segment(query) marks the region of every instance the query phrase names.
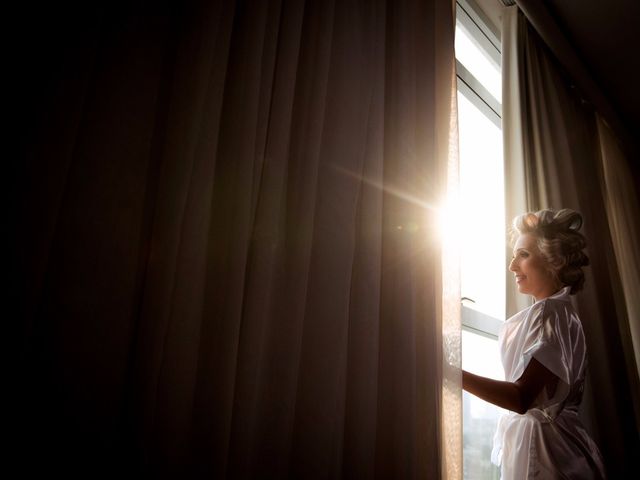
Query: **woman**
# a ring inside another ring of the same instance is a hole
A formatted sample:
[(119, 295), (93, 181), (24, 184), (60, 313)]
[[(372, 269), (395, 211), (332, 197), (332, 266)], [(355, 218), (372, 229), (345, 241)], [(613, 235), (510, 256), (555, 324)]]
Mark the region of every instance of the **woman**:
[(583, 251), (586, 245), (584, 237), (578, 231), (583, 223), (580, 214), (564, 208), (558, 211), (544, 210), (519, 216), (513, 222), (516, 238), (509, 270), (514, 273), (519, 292), (534, 296), (535, 303), (507, 320), (500, 329), (499, 344), (506, 381), (499, 381), (479, 376), (463, 371), (463, 388), (474, 395), (510, 411), (499, 420), (491, 461), (501, 466), (502, 480), (545, 479), (592, 479), (605, 477), (603, 463), (599, 451), (579, 420), (577, 410), (582, 397), (586, 365), (586, 345), (581, 323), (568, 297), (582, 288), (585, 279), (581, 267), (590, 263)]

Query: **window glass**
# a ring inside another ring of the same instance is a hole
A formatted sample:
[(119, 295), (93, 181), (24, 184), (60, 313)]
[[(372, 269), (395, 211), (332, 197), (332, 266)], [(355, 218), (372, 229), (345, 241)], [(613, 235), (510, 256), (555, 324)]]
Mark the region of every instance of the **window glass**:
[(472, 103), (463, 95), (458, 93), (460, 183), (460, 207), (462, 218), (460, 246), (461, 256), (461, 286), (462, 296), (472, 299), (475, 303), (465, 304), (470, 308), (478, 310), (500, 320), (504, 320), (505, 304), (505, 281), (504, 174), (502, 152), (502, 132)]
[[(504, 221), (504, 175), (500, 110), (495, 108), (495, 102), (501, 103), (501, 71), (497, 48), (484, 36), (481, 16), (474, 14), (474, 19), (459, 6), (455, 40), (456, 58), (462, 68), (458, 71), (460, 89), (458, 94), (459, 158), (459, 198), (458, 209), (460, 213), (459, 240), (462, 296), (468, 298), (463, 307), (465, 329), (462, 333), (462, 365), (464, 369), (486, 377), (504, 379), (496, 338), (497, 329), (505, 315), (506, 266), (505, 251), (506, 235)], [(465, 479), (484, 480), (500, 479), (499, 468), (491, 463), (491, 450), (498, 419), (503, 410), (476, 397), (463, 392), (463, 471)]]
[[(490, 56), (484, 50), (460, 21), (457, 21), (456, 25), (455, 44), (456, 57), (469, 71), (489, 92), (500, 104), (502, 96), (502, 87), (501, 72), (500, 68)], [(478, 30), (477, 35), (483, 35)]]
[[(503, 410), (464, 391), (463, 398), (463, 472), (464, 479), (491, 480), (500, 478), (500, 469), (491, 463), (491, 454), (493, 439), (499, 417)], [(499, 357), (497, 341), (468, 331), (462, 330), (462, 368), (476, 374), (501, 380), (504, 379)]]

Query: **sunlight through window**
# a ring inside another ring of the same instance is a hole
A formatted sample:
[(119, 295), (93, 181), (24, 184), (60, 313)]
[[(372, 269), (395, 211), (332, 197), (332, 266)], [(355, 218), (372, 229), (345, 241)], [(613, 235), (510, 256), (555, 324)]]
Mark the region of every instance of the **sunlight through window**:
[(489, 92), (497, 101), (501, 103), (502, 93), (502, 85), (500, 68), (493, 60), (477, 43), (459, 20), (456, 24), (456, 34), (455, 43), (456, 57), (469, 71)]
[[(500, 36), (486, 24), (471, 0), (458, 0), (455, 47), (458, 72), (459, 181), (458, 201), (455, 209), (458, 219), (455, 229), (446, 224), (445, 232), (454, 232), (459, 238), (461, 293), (463, 298), (462, 313), (462, 365), (464, 369), (488, 377), (504, 379), (497, 342), (498, 329), (505, 319), (506, 281), (505, 269), (504, 180), (501, 121), (501, 73), (498, 48)], [(465, 479), (496, 480), (500, 477), (499, 469), (490, 462), (492, 443), (501, 409), (465, 392), (463, 396), (463, 474)]]
[(460, 153), (460, 166), (461, 254), (461, 284), (462, 296), (473, 299), (474, 303), (467, 306), (504, 321), (505, 303), (504, 248), (505, 238), (504, 215), (504, 179), (501, 131), (463, 95), (458, 94)]

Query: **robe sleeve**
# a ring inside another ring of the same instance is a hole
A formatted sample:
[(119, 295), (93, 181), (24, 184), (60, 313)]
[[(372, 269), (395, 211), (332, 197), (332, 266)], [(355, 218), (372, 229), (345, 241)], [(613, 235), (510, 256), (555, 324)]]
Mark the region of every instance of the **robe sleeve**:
[(530, 361), (533, 357), (566, 384), (570, 384), (569, 367), (571, 363), (571, 346), (567, 321), (549, 302), (545, 302), (542, 306), (534, 315), (524, 340), (521, 373), (525, 370)]

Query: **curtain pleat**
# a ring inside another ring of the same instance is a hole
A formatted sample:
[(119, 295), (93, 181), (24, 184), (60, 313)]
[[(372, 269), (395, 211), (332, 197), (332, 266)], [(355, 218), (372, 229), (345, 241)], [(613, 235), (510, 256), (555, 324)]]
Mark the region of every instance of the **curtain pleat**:
[[(97, 12), (99, 30), (80, 29), (76, 41), (96, 39), (94, 44), (70, 48), (59, 82), (61, 92), (43, 116), (45, 128), (31, 132), (30, 171), (26, 169), (19, 258), (27, 258), (32, 248), (38, 255), (24, 271), (24, 340), (29, 361), (23, 375), (27, 405), (20, 413), (30, 428), (47, 432), (34, 444), (24, 433), (20, 444), (35, 455), (44, 452), (51, 471), (109, 477), (120, 474), (165, 478), (461, 478), (459, 297), (454, 274), (449, 276), (445, 296), (438, 212), (457, 170), (453, 44), (454, 15), (451, 1), (364, 1), (273, 0), (106, 5)], [(35, 414), (28, 413), (41, 399), (45, 405)]]
[[(502, 48), (502, 116), (503, 148), (505, 187), (505, 225), (508, 227), (516, 216), (528, 210), (525, 164), (524, 159), (523, 123), (524, 100), (522, 95), (519, 71), (524, 54), (524, 43), (521, 39), (524, 35), (524, 29), (520, 27), (518, 15), (519, 11), (517, 7), (506, 7), (502, 12), (501, 44)], [(531, 299), (519, 294), (517, 285), (513, 280), (513, 273), (507, 267), (513, 254), (511, 245), (506, 241), (505, 267), (506, 283), (506, 318), (510, 317), (532, 304)]]
[[(633, 176), (617, 139), (604, 120), (598, 114), (597, 124), (602, 166), (601, 185), (611, 233), (617, 267), (620, 273), (623, 293), (621, 302), (625, 304), (630, 324), (630, 337), (625, 338), (628, 344), (624, 351), (627, 355), (632, 352), (640, 352), (640, 297), (637, 293), (637, 287), (640, 283), (640, 254), (636, 253), (635, 245), (640, 244), (640, 225), (628, 219), (640, 219), (640, 207), (637, 200), (637, 192), (633, 182)], [(631, 366), (635, 362), (636, 368), (640, 373), (640, 354), (633, 357), (629, 355), (626, 362)]]

